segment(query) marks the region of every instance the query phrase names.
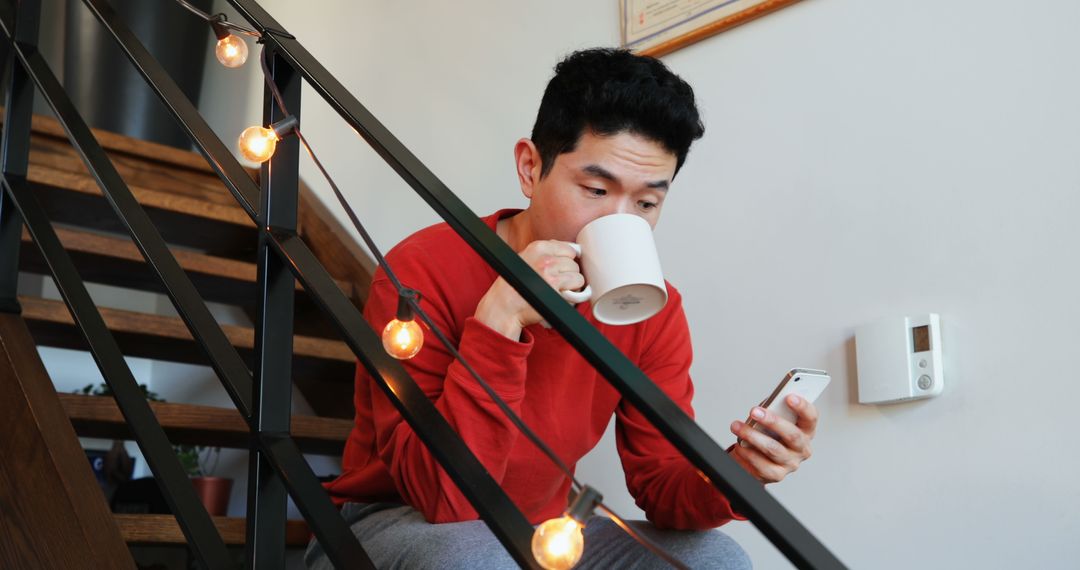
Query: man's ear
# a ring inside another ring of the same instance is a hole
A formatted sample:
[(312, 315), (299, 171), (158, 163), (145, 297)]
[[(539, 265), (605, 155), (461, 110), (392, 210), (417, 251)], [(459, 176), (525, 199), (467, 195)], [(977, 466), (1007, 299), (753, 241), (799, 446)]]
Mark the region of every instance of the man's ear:
[(534, 143), (529, 138), (522, 138), (516, 144), (514, 149), (516, 168), (523, 195), (528, 199), (532, 199), (535, 186), (539, 181), (542, 169), (540, 155)]

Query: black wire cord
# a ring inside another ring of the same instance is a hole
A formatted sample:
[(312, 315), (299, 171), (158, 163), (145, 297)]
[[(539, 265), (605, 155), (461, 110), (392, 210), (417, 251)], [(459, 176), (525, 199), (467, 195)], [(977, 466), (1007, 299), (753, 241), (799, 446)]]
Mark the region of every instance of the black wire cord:
[[(228, 21), (226, 15), (222, 13), (211, 15), (207, 13), (185, 0), (175, 0), (176, 3), (193, 14), (209, 23), (222, 25), (220, 26), (257, 38), (261, 38), (262, 34), (256, 30), (237, 24)], [(291, 39), (295, 39), (295, 37), (281, 30), (273, 29), (267, 29), (267, 31), (279, 36)]]
[[(408, 298), (408, 304), (434, 333), (440, 342), (465, 368), (514, 425), (545, 455), (560, 469), (571, 482), (575, 492), (580, 492), (585, 487), (575, 476), (573, 472), (541, 438), (533, 432), (486, 381), (481, 377), (428, 315), (420, 306), (416, 296)], [(293, 130), (308, 154), (331, 188), (337, 199), (346, 212), (351, 222), (399, 294), (406, 289), (394, 273), (378, 247), (345, 199), (339, 188), (327, 171), (297, 126)], [(689, 570), (685, 565), (647, 537), (634, 529), (605, 504), (599, 503), (596, 507), (603, 512), (630, 536), (673, 567), (682, 570)], [(268, 51), (264, 45), (260, 57), (260, 63), (265, 81), (277, 106), (286, 117), (290, 114), (279, 91), (271, 76), (266, 59)]]

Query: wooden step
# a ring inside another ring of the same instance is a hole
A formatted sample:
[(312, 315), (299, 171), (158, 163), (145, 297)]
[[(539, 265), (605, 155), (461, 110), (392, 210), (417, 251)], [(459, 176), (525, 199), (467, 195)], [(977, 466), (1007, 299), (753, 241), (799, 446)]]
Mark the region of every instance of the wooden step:
[[(167, 243), (190, 247), (220, 256), (252, 259), (257, 245), (257, 232), (254, 224), (240, 207), (213, 203), (196, 198), (128, 184), (135, 198), (142, 206)], [(126, 233), (123, 225), (104, 198), (100, 189), (90, 174), (56, 170), (31, 163), (28, 170), (28, 181), (52, 221), (117, 233)]]
[[(162, 402), (150, 402), (151, 407), (170, 440), (173, 444), (192, 444), (247, 449), (251, 431), (241, 415), (236, 409)], [(59, 393), (60, 401), (78, 436), (112, 439), (131, 439), (131, 433), (113, 397)], [(351, 420), (312, 416), (294, 415), (292, 419), (292, 435), (302, 452), (327, 455), (340, 455), (353, 424)]]
[[(226, 257), (250, 257), (255, 250), (257, 234), (254, 224), (201, 156), (192, 152), (132, 138), (94, 128), (93, 133), (132, 192), (168, 243), (191, 247)], [(124, 231), (121, 223), (104, 198), (96, 182), (55, 118), (35, 115), (32, 121), (31, 149), (28, 179), (53, 221), (119, 233)], [(249, 176), (257, 171), (248, 169)]]
[[(92, 282), (161, 293), (166, 291), (158, 277), (146, 266), (144, 258), (130, 239), (76, 229), (55, 228), (59, 239), (74, 261), (83, 279)], [(258, 296), (257, 267), (255, 263), (213, 256), (185, 249), (172, 248), (172, 254), (205, 300), (241, 306), (254, 316)], [(303, 334), (324, 337), (336, 336), (311, 299), (297, 282), (296, 289), (295, 312), (296, 332)], [(49, 275), (49, 269), (28, 231), (24, 229), (22, 239), (23, 248), (20, 253), (20, 271)], [(352, 296), (352, 285), (342, 282), (336, 283), (348, 296)]]
[[(87, 281), (156, 292), (164, 292), (164, 288), (153, 272), (147, 268), (145, 260), (131, 240), (104, 234), (65, 228), (56, 228), (56, 232), (65, 249), (70, 253), (82, 277)], [(206, 300), (244, 306), (253, 305), (256, 293), (257, 266), (253, 263), (213, 256), (185, 249), (173, 249), (172, 253)], [(49, 269), (28, 232), (24, 229), (22, 239), (23, 247), (20, 254), (20, 270), (48, 275)]]
[[(120, 174), (155, 222), (166, 241), (175, 245), (184, 245), (225, 257), (254, 261), (255, 231), (253, 224), (201, 155), (191, 151), (140, 140), (99, 129), (91, 130)], [(50, 116), (34, 115), (32, 125), (30, 180), (41, 189), (39, 195), (54, 221), (124, 234), (118, 219), (104, 201), (88, 171), (56, 119)], [(347, 237), (353, 230), (344, 228), (301, 180), (299, 196), (298, 231), (334, 277), (353, 284), (346, 292), (358, 306), (363, 304), (375, 266), (369, 255)], [(259, 169), (246, 168), (253, 180), (258, 180)]]
[[(162, 144), (133, 138), (101, 129), (93, 128), (92, 132), (104, 149), (112, 155), (128, 155), (163, 164), (175, 168), (180, 168), (212, 175), (212, 171), (202, 156), (194, 152)], [(41, 135), (67, 141), (67, 135), (56, 118), (46, 115), (33, 115), (32, 120), (32, 130), (35, 135)], [(0, 122), (2, 122), (2, 114), (0, 114)]]
[[(355, 367), (355, 357), (344, 342), (322, 338), (294, 336), (293, 382), (309, 400), (320, 400), (319, 414), (334, 417), (351, 418), (353, 414), (351, 393)], [(209, 361), (182, 321), (178, 318), (99, 307), (102, 316), (115, 337), (125, 355), (166, 361), (208, 365)], [(87, 351), (87, 345), (65, 304), (61, 301), (20, 296), (19, 300), (23, 310), (22, 314), (38, 345)], [(254, 329), (230, 325), (222, 325), (223, 331), (251, 368), (254, 346)]]
[[(201, 155), (164, 145), (135, 139), (94, 128), (94, 133), (120, 175), (127, 183), (234, 207), (237, 205), (233, 196), (227, 191)], [(31, 151), (32, 163), (58, 170), (83, 173), (87, 171), (81, 157), (71, 145), (53, 117), (34, 116), (32, 126)], [(247, 173), (255, 179), (258, 169), (250, 169)]]
[[(127, 544), (152, 545), (186, 544), (187, 542), (175, 518), (171, 515), (141, 514), (115, 514), (114, 517)], [(242, 545), (246, 543), (246, 519), (231, 517), (212, 517), (226, 545)], [(307, 546), (310, 534), (307, 524), (301, 520), (287, 520), (285, 542), (287, 547), (303, 548)]]

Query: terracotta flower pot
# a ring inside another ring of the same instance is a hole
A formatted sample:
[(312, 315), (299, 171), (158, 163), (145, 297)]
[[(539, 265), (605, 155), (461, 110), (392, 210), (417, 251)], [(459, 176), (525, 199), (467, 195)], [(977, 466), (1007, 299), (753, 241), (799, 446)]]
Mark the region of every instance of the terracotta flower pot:
[(227, 514), (233, 480), (229, 478), (217, 477), (193, 477), (191, 481), (201, 501), (211, 516), (223, 516)]

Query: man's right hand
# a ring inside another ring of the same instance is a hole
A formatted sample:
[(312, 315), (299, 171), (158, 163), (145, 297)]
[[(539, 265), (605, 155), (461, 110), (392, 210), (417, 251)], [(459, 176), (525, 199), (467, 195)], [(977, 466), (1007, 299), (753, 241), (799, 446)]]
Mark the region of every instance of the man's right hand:
[[(541, 321), (542, 317), (522, 298), (520, 294), (500, 276), (492, 285), (482, 298), (477, 307), (475, 317), (489, 327), (510, 339), (518, 341), (524, 328)], [(558, 291), (577, 290), (585, 286), (585, 279), (576, 260), (577, 252), (569, 243), (555, 240), (539, 240), (531, 243), (519, 254), (548, 284)]]

